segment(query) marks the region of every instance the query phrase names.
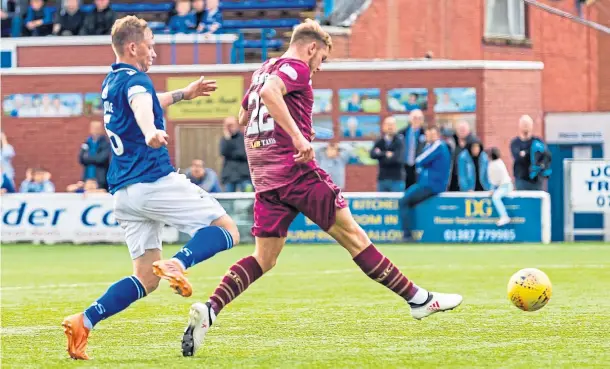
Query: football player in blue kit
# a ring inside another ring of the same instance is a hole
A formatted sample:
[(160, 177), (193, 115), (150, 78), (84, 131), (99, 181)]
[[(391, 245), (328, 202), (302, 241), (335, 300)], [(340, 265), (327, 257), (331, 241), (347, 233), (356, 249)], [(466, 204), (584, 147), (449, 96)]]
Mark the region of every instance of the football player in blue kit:
[[(215, 81), (206, 81), (203, 77), (180, 90), (157, 94), (147, 73), (155, 58), (153, 33), (145, 21), (134, 16), (127, 16), (116, 21), (112, 29), (112, 44), (117, 60), (102, 84), (102, 94), (105, 128), (111, 142), (112, 158), (108, 174), (109, 191), (113, 194), (115, 218), (124, 230), (126, 242), (133, 261), (133, 274), (116, 282), (96, 301), (84, 311), (65, 318), (62, 324), (67, 338), (69, 356), (75, 359), (89, 360), (86, 352), (89, 333), (98, 322), (120, 312), (137, 300), (145, 297), (156, 289), (161, 279), (166, 279), (175, 292), (186, 297), (192, 295), (192, 287), (185, 276), (185, 270), (221, 251), (229, 249), (239, 242), (239, 234), (235, 224), (222, 207), (211, 195), (192, 183), (183, 174), (178, 174), (172, 165), (167, 147), (168, 137), (164, 126), (163, 109), (176, 102), (209, 95), (216, 90)], [(180, 231), (192, 235), (191, 240), (170, 259), (161, 260), (162, 231), (165, 224), (171, 225)]]

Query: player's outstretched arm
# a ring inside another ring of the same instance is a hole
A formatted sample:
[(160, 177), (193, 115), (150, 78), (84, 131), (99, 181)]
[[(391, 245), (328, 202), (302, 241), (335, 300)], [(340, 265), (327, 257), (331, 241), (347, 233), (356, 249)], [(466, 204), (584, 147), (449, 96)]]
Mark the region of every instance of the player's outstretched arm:
[(209, 96), (217, 89), (216, 80), (205, 80), (202, 75), (199, 79), (191, 83), (186, 87), (182, 89), (163, 93), (158, 93), (157, 97), (163, 109), (167, 108), (169, 106), (182, 100), (190, 100), (202, 96)]
[(154, 121), (153, 104), (152, 95), (148, 93), (141, 93), (134, 95), (130, 101), (130, 105), (134, 114), (135, 119), (145, 138), (147, 145), (153, 148), (159, 148), (162, 146), (167, 145), (167, 140), (168, 136), (166, 132), (162, 130), (158, 130), (155, 126)]
[(272, 74), (266, 81), (260, 92), (260, 96), (269, 113), (277, 124), (281, 126), (290, 136), (294, 145), (298, 152), (295, 156), (295, 161), (303, 163), (313, 160), (315, 156), (311, 143), (304, 137), (291, 115), (283, 97), (288, 92), (282, 79)]

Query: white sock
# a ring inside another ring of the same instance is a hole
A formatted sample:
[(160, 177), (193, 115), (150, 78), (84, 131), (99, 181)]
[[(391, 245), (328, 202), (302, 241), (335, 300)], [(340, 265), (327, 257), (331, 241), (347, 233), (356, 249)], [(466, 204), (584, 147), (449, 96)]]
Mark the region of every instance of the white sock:
[(88, 314), (83, 314), (84, 316), (83, 322), (85, 327), (90, 330), (94, 329), (93, 328), (93, 326), (90, 320), (87, 315)]
[(420, 287), (417, 288), (419, 288), (417, 292), (415, 294), (412, 299), (408, 300), (409, 303), (416, 304), (423, 304), (428, 298), (428, 291)]
[(184, 272), (186, 269), (185, 265), (184, 264), (181, 260), (176, 258), (172, 258), (172, 260), (176, 261), (180, 264), (178, 265), (181, 265)]

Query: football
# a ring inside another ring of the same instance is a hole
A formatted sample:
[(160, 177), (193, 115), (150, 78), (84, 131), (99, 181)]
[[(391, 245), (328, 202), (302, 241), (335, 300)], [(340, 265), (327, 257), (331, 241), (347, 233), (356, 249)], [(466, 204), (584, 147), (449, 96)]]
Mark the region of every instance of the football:
[(540, 270), (533, 268), (528, 268), (517, 271), (510, 279), (507, 288), (508, 299), (517, 307), (522, 310), (530, 312), (539, 310), (547, 304), (551, 297), (552, 293), (552, 286), (550, 280), (546, 274)]

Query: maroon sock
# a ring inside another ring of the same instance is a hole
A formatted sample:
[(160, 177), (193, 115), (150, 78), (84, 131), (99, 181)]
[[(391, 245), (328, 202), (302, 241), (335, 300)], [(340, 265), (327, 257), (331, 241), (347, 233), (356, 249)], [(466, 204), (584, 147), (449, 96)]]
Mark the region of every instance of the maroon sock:
[(368, 277), (385, 286), (409, 302), (413, 297), (419, 288), (404, 275), (400, 271), (392, 262), (377, 250), (375, 246), (371, 244), (353, 259), (354, 261)]
[(216, 315), (228, 304), (247, 289), (252, 283), (262, 276), (263, 272), (256, 259), (252, 255), (240, 260), (231, 267), (225, 275), (209, 300)]

